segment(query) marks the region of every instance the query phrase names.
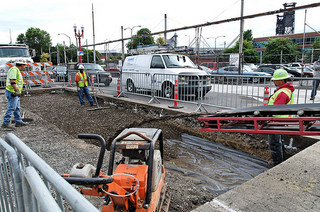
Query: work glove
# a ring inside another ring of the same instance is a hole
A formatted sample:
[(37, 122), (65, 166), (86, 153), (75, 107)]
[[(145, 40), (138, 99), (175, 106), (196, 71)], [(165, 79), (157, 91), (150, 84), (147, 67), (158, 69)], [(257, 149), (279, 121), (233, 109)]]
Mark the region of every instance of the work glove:
[(77, 88), (77, 92), (80, 92), (80, 88), (78, 86)]
[(21, 94), (19, 90), (16, 90), (15, 94), (17, 95), (15, 96), (21, 97)]
[(12, 97), (17, 97), (15, 96), (21, 97), (21, 94), (19, 90), (15, 91), (17, 92), (11, 94)]

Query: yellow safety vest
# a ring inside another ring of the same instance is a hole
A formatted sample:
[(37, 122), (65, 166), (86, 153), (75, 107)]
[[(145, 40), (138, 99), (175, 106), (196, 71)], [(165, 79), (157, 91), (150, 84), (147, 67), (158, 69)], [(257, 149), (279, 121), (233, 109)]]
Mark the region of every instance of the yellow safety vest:
[(13, 67), (9, 69), (6, 81), (6, 90), (10, 91), (11, 92), (15, 93), (15, 91), (12, 86), (10, 81), (9, 77), (12, 71), (16, 71), (15, 82), (19, 91), (20, 91), (20, 94), (23, 88), (23, 78), (19, 69), (15, 66), (16, 67)]
[(89, 86), (88, 85), (87, 76), (85, 72), (83, 70), (84, 78), (83, 75), (82, 76), (81, 72), (79, 72), (77, 73), (80, 79), (78, 82), (78, 86), (81, 87)]
[[(290, 89), (286, 88), (282, 88), (278, 90), (269, 98), (268, 106), (269, 105), (274, 105), (274, 103), (278, 95), (282, 92), (284, 92), (289, 98), (289, 102), (286, 104), (293, 104), (294, 102), (294, 94)], [(275, 117), (292, 117), (292, 115), (272, 115)]]

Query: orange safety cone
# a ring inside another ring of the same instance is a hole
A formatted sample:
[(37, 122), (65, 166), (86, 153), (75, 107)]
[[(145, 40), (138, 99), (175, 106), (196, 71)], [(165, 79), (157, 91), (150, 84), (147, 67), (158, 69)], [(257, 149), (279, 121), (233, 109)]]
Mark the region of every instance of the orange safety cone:
[(72, 85), (71, 74), (68, 74), (68, 80), (69, 84), (68, 82), (68, 87), (72, 87)]
[(167, 106), (170, 108), (176, 109), (183, 108), (183, 106), (178, 106), (178, 85), (177, 80), (175, 80), (174, 93), (174, 106)]
[(91, 84), (92, 90), (94, 93), (94, 75), (91, 75)]
[(117, 82), (117, 96), (119, 96), (121, 92), (120, 85), (120, 77), (118, 77)]
[(269, 89), (269, 87), (267, 86), (265, 87), (264, 96), (264, 105), (268, 105), (269, 97), (269, 92), (270, 94)]

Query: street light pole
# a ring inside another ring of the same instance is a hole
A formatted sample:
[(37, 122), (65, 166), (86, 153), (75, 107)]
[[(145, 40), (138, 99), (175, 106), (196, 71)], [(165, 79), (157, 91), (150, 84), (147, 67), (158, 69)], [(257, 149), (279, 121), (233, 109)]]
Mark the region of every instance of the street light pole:
[[(79, 29), (77, 33), (77, 26), (75, 25), (74, 24), (73, 29), (74, 27), (75, 37), (78, 38), (79, 46), (79, 52), (81, 52), (81, 36), (83, 39), (84, 35), (84, 28), (82, 25), (81, 30), (81, 34)], [(79, 55), (80, 60), (79, 61), (81, 64), (82, 62), (82, 55)]]
[(214, 52), (216, 55), (216, 40), (221, 37), (225, 37), (225, 35), (222, 35), (214, 37), (209, 37), (206, 39), (214, 38), (215, 42)]
[(125, 30), (130, 29), (131, 31), (131, 50), (133, 47), (133, 40), (132, 36), (133, 32), (132, 34), (134, 28), (137, 27), (141, 27), (141, 25), (136, 25), (138, 26), (134, 26), (130, 28), (130, 27), (123, 29)]
[[(70, 36), (69, 36), (64, 33), (58, 33), (58, 35), (64, 35), (69, 38), (69, 48), (71, 48), (71, 40)], [(72, 51), (71, 49), (70, 53), (71, 61), (72, 59)]]

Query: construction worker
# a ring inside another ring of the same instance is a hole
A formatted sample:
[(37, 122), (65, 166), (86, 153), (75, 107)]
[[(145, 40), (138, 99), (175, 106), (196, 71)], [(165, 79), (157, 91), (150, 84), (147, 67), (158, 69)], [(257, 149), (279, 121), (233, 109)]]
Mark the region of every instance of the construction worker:
[(84, 93), (91, 106), (95, 105), (94, 104), (93, 99), (91, 95), (87, 86), (88, 86), (88, 77), (84, 70), (84, 67), (81, 63), (78, 67), (79, 72), (75, 75), (75, 80), (77, 87), (77, 89), (81, 106), (84, 106), (85, 103), (83, 99), (83, 95)]
[(21, 93), (23, 86), (23, 78), (20, 71), (24, 70), (27, 64), (25, 60), (21, 59), (15, 62), (15, 66), (9, 69), (8, 72), (7, 76), (6, 83), (5, 95), (8, 101), (8, 107), (4, 117), (3, 122), (1, 127), (4, 128), (13, 128), (10, 125), (11, 118), (12, 114), (14, 115), (15, 125), (15, 127), (19, 127), (27, 125), (27, 123), (22, 122), (22, 118), (20, 115), (20, 101)]
[[(277, 88), (274, 92), (273, 95), (270, 96), (269, 100), (268, 105), (276, 105), (293, 104), (294, 102), (294, 90), (295, 90), (293, 86), (290, 82), (287, 82), (288, 78), (290, 77), (286, 71), (282, 69), (278, 69), (276, 70), (275, 70), (274, 74), (271, 80), (272, 80)], [(273, 161), (273, 166), (275, 166), (283, 162), (284, 158), (284, 154), (283, 135), (275, 134), (269, 134), (268, 137), (270, 153), (271, 153)], [(287, 115), (273, 115), (276, 117), (290, 117)]]
[[(317, 90), (319, 86), (320, 82), (320, 80), (316, 79), (318, 80), (313, 80), (313, 88), (311, 94), (310, 100), (314, 100), (317, 93)], [(314, 65), (314, 76), (315, 78), (319, 78), (320, 76), (320, 57), (316, 62), (315, 60), (313, 67)]]

